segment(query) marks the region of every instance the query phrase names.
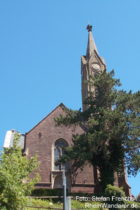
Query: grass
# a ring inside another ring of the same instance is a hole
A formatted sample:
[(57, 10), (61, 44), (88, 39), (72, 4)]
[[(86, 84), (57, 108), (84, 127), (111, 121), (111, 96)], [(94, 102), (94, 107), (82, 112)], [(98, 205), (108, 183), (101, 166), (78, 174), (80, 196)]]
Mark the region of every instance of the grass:
[[(51, 208), (63, 208), (63, 207), (62, 203), (59, 202), (55, 203), (50, 200), (46, 200), (36, 199), (29, 199), (28, 204), (28, 206), (39, 207), (47, 207), (48, 209)], [(34, 208), (26, 207), (25, 210), (32, 210), (36, 208)], [(39, 208), (39, 210), (45, 210), (43, 208)]]
[[(46, 207), (46, 209), (54, 208), (58, 208), (63, 209), (63, 205), (62, 202), (52, 202), (52, 200), (48, 200), (34, 199), (29, 199), (28, 204), (28, 206), (33, 206), (31, 207), (26, 207), (25, 210), (36, 210), (36, 208), (31, 208), (34, 207)], [(72, 209), (78, 209), (95, 210), (109, 210), (104, 208), (99, 207), (101, 204), (101, 202), (81, 202), (76, 200), (72, 200)], [(126, 202), (130, 204), (130, 205), (135, 204), (137, 205), (137, 208), (132, 207), (134, 208), (129, 207), (128, 209), (124, 208), (122, 209), (118, 209), (121, 210), (140, 209), (140, 203), (132, 202)], [(39, 208), (39, 210), (44, 210), (43, 208)]]
[[(52, 208), (59, 208), (63, 209), (63, 204), (59, 202), (53, 202), (50, 200), (33, 199), (32, 200), (31, 198), (28, 202), (28, 206), (39, 207), (45, 207), (49, 209)], [(88, 209), (85, 205), (85, 202), (81, 202), (76, 200), (72, 200), (72, 209), (83, 209), (94, 210), (92, 209), (97, 210), (102, 210), (102, 208), (92, 208), (88, 207)], [(90, 204), (99, 206), (102, 203), (98, 202), (93, 202), (91, 203), (90, 201)], [(36, 209), (31, 207), (26, 207), (25, 210), (31, 210)], [(44, 210), (43, 208), (39, 208), (39, 210)], [(105, 210), (104, 208), (103, 210)]]

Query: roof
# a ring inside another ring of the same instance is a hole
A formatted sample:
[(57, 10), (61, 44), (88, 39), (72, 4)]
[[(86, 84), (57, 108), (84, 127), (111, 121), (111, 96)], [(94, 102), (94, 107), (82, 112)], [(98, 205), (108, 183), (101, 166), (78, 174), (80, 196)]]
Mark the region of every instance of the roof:
[(25, 134), (27, 135), (28, 134), (33, 130), (40, 124), (45, 120), (54, 112), (60, 107), (64, 110), (68, 110), (68, 108), (62, 103), (61, 103), (54, 109), (45, 117), (31, 129)]

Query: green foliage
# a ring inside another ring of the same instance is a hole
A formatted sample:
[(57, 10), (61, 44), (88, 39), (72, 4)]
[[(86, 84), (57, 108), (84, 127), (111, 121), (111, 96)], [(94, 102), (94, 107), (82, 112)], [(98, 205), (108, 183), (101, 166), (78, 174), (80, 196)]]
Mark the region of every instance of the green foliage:
[(14, 210), (18, 210), (23, 208), (27, 201), (27, 200), (26, 196), (30, 194), (33, 187), (37, 180), (37, 176), (33, 179), (31, 179), (29, 175), (33, 170), (37, 168), (38, 164), (37, 162), (37, 158), (32, 157), (34, 158), (27, 159), (24, 155), (23, 157), (21, 149), (17, 146), (17, 144), (19, 139), (19, 135), (17, 134), (16, 133), (14, 140), (14, 146), (8, 149), (5, 149), (5, 151), (1, 153), (0, 158), (0, 209)]
[[(33, 190), (31, 194), (31, 196), (37, 196), (35, 197), (44, 196), (63, 196), (63, 191), (62, 187), (61, 189), (57, 188), (59, 189), (49, 189), (41, 188), (37, 188)], [(75, 193), (69, 192), (67, 190), (67, 195), (70, 196), (74, 197), (78, 196), (85, 197), (90, 197), (91, 195), (91, 193), (83, 193), (81, 192), (77, 193), (79, 192)]]
[(46, 189), (41, 188), (37, 189), (34, 189), (31, 194), (33, 196), (62, 196), (63, 194), (63, 189)]
[[(47, 208), (48, 206), (48, 210), (50, 208), (56, 208), (63, 209), (63, 203), (61, 202), (56, 202), (58, 203), (51, 202), (48, 200), (33, 199), (29, 199), (31, 200), (29, 201), (28, 206), (32, 206), (30, 209), (30, 207), (26, 207), (25, 210), (30, 210), (34, 209), (32, 207), (45, 207)], [(71, 200), (71, 203), (72, 209), (85, 209), (85, 202), (81, 202), (76, 200)], [(100, 206), (101, 203), (99, 202), (90, 202), (91, 205), (95, 205)], [(94, 210), (107, 210), (103, 208), (98, 207), (100, 208), (94, 208)], [(89, 210), (93, 210), (93, 208), (92, 207), (88, 207)], [(43, 208), (42, 209), (40, 208), (38, 209), (43, 210)]]
[(32, 207), (40, 207), (39, 210), (44, 210), (45, 207), (49, 209), (50, 208), (61, 208), (61, 209), (63, 208), (63, 204), (60, 202), (55, 203), (57, 202), (53, 203), (52, 201), (48, 200), (34, 199), (29, 199), (28, 202), (27, 206), (29, 206), (24, 209), (27, 210), (31, 210), (35, 209)]
[[(108, 184), (105, 190), (105, 196), (110, 198), (110, 200), (105, 203), (107, 203), (112, 205), (113, 203), (113, 205), (118, 204), (120, 205), (125, 204), (124, 200), (122, 200), (118, 201), (118, 198), (120, 199), (125, 197), (125, 193), (124, 193), (123, 189), (116, 186), (113, 186), (109, 184), (109, 186)], [(114, 207), (110, 208), (115, 210), (117, 208), (112, 208)], [(117, 200), (114, 199), (116, 199), (117, 197)]]
[[(122, 204), (124, 205), (126, 209), (140, 209), (140, 207), (139, 203), (138, 203), (134, 201), (129, 201), (130, 197), (126, 197), (124, 192), (123, 189), (115, 186), (109, 185), (108, 184), (105, 190), (105, 195), (106, 197), (110, 197), (110, 201), (106, 202), (109, 204), (117, 204), (122, 205)], [(121, 209), (119, 208), (110, 208), (113, 209)], [(120, 208), (123, 209), (125, 208)], [(137, 202), (137, 199), (136, 200)]]
[[(63, 209), (63, 205), (61, 201), (60, 201), (56, 203), (55, 201), (55, 203), (49, 200), (33, 199), (29, 199), (27, 206), (31, 206), (30, 207), (26, 207), (25, 210), (32, 210), (34, 206), (35, 207), (41, 207), (38, 209), (43, 210), (46, 206), (46, 210), (48, 207), (48, 209), (52, 208), (56, 209), (55, 208)], [(92, 202), (94, 201), (86, 202), (81, 202), (77, 200), (73, 200), (72, 198), (71, 202), (72, 200), (71, 205), (72, 203), (72, 209), (83, 209), (94, 210), (92, 209), (97, 210), (108, 210), (107, 208), (103, 208), (102, 205), (104, 205), (104, 202)], [(129, 205), (127, 205), (131, 208), (125, 208), (127, 209), (140, 209), (140, 207), (138, 203), (134, 202), (129, 202)], [(88, 203), (91, 205), (87, 207), (86, 208), (85, 204)], [(132, 207), (133, 204), (137, 206), (137, 208), (133, 207), (135, 206)], [(123, 210), (124, 208), (120, 209), (119, 207), (119, 210)], [(117, 209), (116, 207), (115, 209)]]
[(87, 105), (87, 109), (84, 111), (74, 111), (66, 109), (66, 116), (60, 116), (60, 118), (56, 119), (57, 125), (65, 124), (67, 126), (71, 124), (79, 124), (83, 128), (85, 132), (80, 135), (75, 135), (73, 138), (73, 146), (67, 148), (65, 152), (60, 161), (64, 162), (73, 160), (73, 164), (72, 167), (74, 171), (83, 166), (87, 161), (95, 167), (99, 169), (100, 173), (100, 177), (99, 181), (104, 192), (107, 185), (114, 183), (114, 172), (116, 171), (123, 175), (124, 169), (124, 162), (128, 169), (128, 174), (136, 175), (140, 167), (140, 106), (140, 93), (139, 91), (135, 93), (119, 90), (115, 87), (120, 86), (120, 81), (113, 78), (114, 74), (114, 71), (108, 72), (105, 71), (99, 74), (96, 74), (94, 78), (91, 77), (89, 82), (90, 86), (94, 86), (95, 90), (94, 92), (90, 92), (89, 96), (85, 102)]
[[(94, 210), (92, 209), (97, 210), (108, 210), (103, 208), (100, 207), (101, 203), (99, 202), (91, 202), (93, 201), (87, 202), (81, 202), (76, 200), (72, 200), (72, 208), (75, 209), (83, 209)], [(88, 203), (92, 206), (90, 207), (91, 206), (86, 207), (85, 204)], [(93, 204), (94, 207), (92, 207)]]
[(123, 189), (116, 186), (113, 186), (109, 184), (109, 186), (108, 184), (105, 190), (105, 195), (106, 197), (110, 197), (114, 196), (120, 198), (125, 197), (125, 193), (124, 193)]

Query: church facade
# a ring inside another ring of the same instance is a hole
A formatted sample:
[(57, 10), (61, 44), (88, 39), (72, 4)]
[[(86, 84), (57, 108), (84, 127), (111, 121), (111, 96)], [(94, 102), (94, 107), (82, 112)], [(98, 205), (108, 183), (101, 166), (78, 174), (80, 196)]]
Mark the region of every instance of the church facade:
[[(71, 172), (71, 164), (62, 164), (56, 165), (55, 163), (63, 153), (63, 148), (72, 145), (72, 138), (74, 134), (81, 134), (85, 132), (83, 128), (79, 126), (74, 126), (72, 125), (67, 127), (63, 125), (57, 127), (54, 119), (62, 115), (66, 114), (66, 108), (64, 104), (60, 104), (34, 127), (28, 132), (24, 135), (24, 139), (23, 150), (25, 155), (29, 158), (37, 154), (40, 165), (38, 171), (41, 178), (39, 182), (36, 186), (38, 188), (47, 188), (51, 189), (58, 188), (62, 188), (62, 173), (65, 168), (67, 183), (67, 187), (70, 192), (75, 192), (96, 193), (100, 191), (100, 188), (98, 184), (98, 170), (87, 163), (81, 171), (80, 168), (74, 176)], [(84, 106), (84, 102), (87, 97), (91, 87), (85, 82), (86, 79), (87, 81), (92, 74), (93, 77), (96, 72), (104, 71), (106, 69), (106, 65), (103, 58), (99, 56), (97, 48), (93, 38), (92, 31), (92, 26), (88, 25), (87, 27), (88, 31), (88, 39), (87, 50), (86, 55), (81, 57), (81, 68), (82, 98), (82, 102), (83, 110), (87, 109), (85, 104)], [(127, 183), (126, 176), (120, 177), (115, 173), (115, 185), (120, 187), (121, 186), (123, 187), (127, 195), (130, 195), (130, 188)], [(93, 89), (94, 92), (94, 86)]]

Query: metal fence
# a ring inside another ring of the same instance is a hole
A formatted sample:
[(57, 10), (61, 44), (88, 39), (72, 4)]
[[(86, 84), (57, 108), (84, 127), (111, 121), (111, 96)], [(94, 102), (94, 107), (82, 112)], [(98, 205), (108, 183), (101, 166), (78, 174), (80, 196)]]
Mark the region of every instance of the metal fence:
[(40, 209), (44, 209), (53, 210), (63, 210), (63, 208), (56, 208), (52, 207), (54, 208), (50, 207), (46, 207), (32, 206), (26, 206), (26, 208)]

